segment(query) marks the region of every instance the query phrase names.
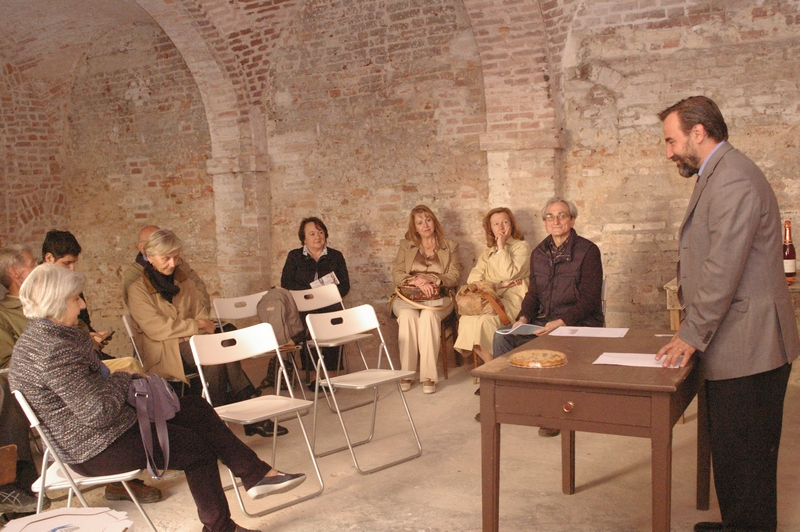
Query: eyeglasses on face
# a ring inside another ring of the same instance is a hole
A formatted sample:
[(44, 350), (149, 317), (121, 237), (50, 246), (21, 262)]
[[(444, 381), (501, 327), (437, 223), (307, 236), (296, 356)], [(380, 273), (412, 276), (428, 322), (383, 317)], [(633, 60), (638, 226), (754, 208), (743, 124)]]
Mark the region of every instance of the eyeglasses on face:
[(568, 212), (560, 212), (556, 214), (548, 213), (545, 217), (545, 221), (552, 222), (556, 219), (563, 221), (572, 217)]

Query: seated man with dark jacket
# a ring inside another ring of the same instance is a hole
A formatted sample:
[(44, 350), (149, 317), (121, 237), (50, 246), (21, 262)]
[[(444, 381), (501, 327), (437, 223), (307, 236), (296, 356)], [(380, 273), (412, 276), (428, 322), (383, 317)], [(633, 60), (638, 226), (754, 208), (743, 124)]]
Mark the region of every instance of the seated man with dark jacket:
[[(599, 248), (592, 242), (578, 235), (573, 227), (578, 211), (574, 203), (559, 197), (552, 197), (540, 212), (548, 235), (531, 253), (529, 289), (525, 296), (515, 325), (522, 323), (538, 325), (542, 327), (532, 335), (499, 334), (502, 329), (495, 333), (493, 344), (494, 357), (498, 357), (528, 342), (561, 326), (582, 326), (601, 327), (605, 324), (602, 308), (602, 294), (603, 272)], [(556, 430), (542, 428), (539, 432), (541, 436), (554, 436), (560, 433)]]

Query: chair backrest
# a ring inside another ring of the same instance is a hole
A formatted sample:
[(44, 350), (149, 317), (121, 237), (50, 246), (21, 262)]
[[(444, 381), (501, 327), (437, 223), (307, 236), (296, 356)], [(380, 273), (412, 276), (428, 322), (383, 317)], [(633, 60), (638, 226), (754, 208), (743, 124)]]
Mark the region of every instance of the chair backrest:
[(319, 314), (307, 314), (306, 320), (311, 336), (319, 341), (331, 341), (357, 334), (379, 329), (379, 323), (372, 305), (365, 304), (349, 309)]
[(219, 323), (222, 330), (222, 320), (235, 320), (253, 317), (257, 315), (257, 306), (261, 298), (269, 291), (264, 291), (256, 293), (237, 297), (219, 298), (215, 298), (212, 303), (216, 317)]
[(382, 367), (381, 362), (384, 353), (387, 358), (390, 368), (394, 368), (381, 332), (379, 323), (373, 307), (367, 303), (354, 308), (317, 314), (307, 314), (306, 323), (313, 342), (332, 342), (368, 332), (373, 331), (377, 333), (380, 344), (378, 348), (378, 368)]
[[(209, 335), (193, 335), (190, 340), (190, 345), (203, 388), (205, 397), (210, 401), (210, 397), (207, 387), (207, 381), (204, 374), (203, 366), (225, 364), (259, 356), (272, 352), (276, 354), (284, 380), (288, 383), (288, 379), (280, 356), (278, 343), (271, 325), (267, 323), (260, 323), (252, 326), (236, 330)], [(279, 386), (276, 393), (280, 392)]]
[(132, 317), (129, 315), (123, 315), (122, 320), (127, 334), (133, 346), (135, 355), (140, 364), (144, 367), (143, 361), (137, 345), (135, 340), (136, 334), (135, 332), (136, 324)]
[(606, 304), (607, 300), (606, 287), (606, 278), (604, 277), (602, 281), (601, 290), (601, 310), (603, 314), (603, 321), (604, 321), (603, 325), (605, 326), (606, 318), (605, 319), (606, 311)]
[[(12, 392), (24, 413), (29, 421), (32, 429), (36, 430), (44, 447), (45, 452), (43, 456), (42, 471), (40, 478), (40, 497), (37, 512), (41, 512), (42, 497), (45, 490), (48, 467), (48, 460), (51, 459), (59, 466), (61, 476), (68, 481), (74, 493), (83, 505), (88, 508), (89, 506), (72, 476), (71, 472), (58, 455), (43, 428), (40, 421), (22, 392), (18, 390), (13, 390)], [(151, 529), (155, 530), (151, 523)], [(144, 514), (148, 521), (146, 514)]]
[(294, 300), (299, 312), (309, 312), (336, 304), (340, 304), (344, 308), (338, 288), (336, 284), (330, 284), (305, 290), (291, 290), (290, 292)]
[(28, 420), (30, 424), (31, 428), (37, 429), (40, 425), (40, 422), (38, 418), (30, 405), (27, 401), (22, 392), (17, 390), (13, 390), (12, 392), (16, 398), (20, 406)]
[(197, 365), (213, 365), (230, 363), (266, 354), (272, 351), (278, 352), (278, 344), (272, 326), (267, 323), (261, 323), (237, 330), (209, 335), (195, 335), (191, 337), (190, 343)]

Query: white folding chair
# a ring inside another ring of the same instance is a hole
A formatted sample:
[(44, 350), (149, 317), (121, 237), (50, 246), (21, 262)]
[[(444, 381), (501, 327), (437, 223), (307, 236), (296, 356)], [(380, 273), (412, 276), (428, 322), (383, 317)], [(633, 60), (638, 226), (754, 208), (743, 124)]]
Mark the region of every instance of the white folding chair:
[[(345, 309), (338, 287), (334, 283), (310, 289), (290, 291), (299, 312), (310, 312), (339, 304), (340, 309)], [(319, 346), (323, 348), (328, 347), (340, 348), (337, 363), (337, 371), (342, 367), (349, 372), (349, 365), (345, 350), (346, 344), (356, 342), (362, 339), (370, 338), (372, 334), (361, 334), (343, 340), (339, 342), (320, 342)], [(309, 360), (315, 360), (311, 350), (310, 342), (306, 341), (307, 353)], [(370, 404), (368, 402), (358, 404), (342, 410), (342, 411)], [(333, 407), (328, 398), (325, 389), (323, 389), (329, 408), (334, 411)], [(363, 359), (364, 368), (368, 367)], [(321, 351), (316, 352), (321, 356)], [(342, 364), (344, 358), (344, 366)]]
[[(224, 298), (215, 298), (212, 304), (218, 322), (219, 330), (223, 332), (223, 320), (227, 321), (243, 319), (249, 318), (257, 316), (257, 305), (268, 291), (263, 291), (243, 296)], [(294, 372), (294, 376), (293, 383), (296, 382), (300, 389), (304, 399), (306, 398), (295, 359), (293, 350), (283, 350), (282, 353), (286, 354), (292, 364)]]
[[(146, 368), (135, 339), (138, 326), (130, 315), (123, 315), (122, 319), (126, 333), (133, 345), (135, 356), (144, 369)], [(185, 382), (175, 377), (164, 377), (169, 382), (181, 384), (181, 396), (183, 396), (185, 391)], [(200, 376), (197, 372), (195, 372), (185, 374), (187, 381), (189, 381)]]
[[(330, 394), (346, 440), (346, 445), (316, 455), (322, 456), (349, 449), (356, 469), (362, 474), (366, 474), (381, 470), (415, 458), (421, 455), (422, 447), (403, 392), (400, 387), (400, 380), (413, 377), (414, 371), (395, 370), (384, 341), (373, 307), (365, 304), (351, 309), (321, 314), (307, 314), (306, 320), (312, 340), (319, 351), (322, 345), (345, 341), (371, 331), (376, 331), (379, 341), (377, 366), (331, 378), (320, 356), (317, 362), (317, 387), (321, 386), (329, 389), (333, 392), (337, 389), (363, 390), (372, 388), (374, 392), (370, 435), (365, 439), (354, 443), (349, 436), (335, 392)], [(378, 386), (391, 383), (395, 384), (416, 442), (417, 449), (416, 453), (364, 471), (359, 465), (354, 451), (354, 447), (367, 443), (373, 439), (377, 414), (378, 394)], [(314, 410), (314, 427), (312, 431), (312, 439), (315, 443), (318, 393), (315, 393)], [(388, 369), (381, 368), (384, 355), (388, 364)], [(359, 351), (366, 366), (366, 360), (359, 346)]]
[[(279, 417), (294, 414), (302, 431), (319, 483), (319, 489), (315, 492), (266, 509), (257, 513), (250, 513), (246, 508), (233, 472), (229, 471), (233, 484), (233, 488), (241, 509), (247, 516), (254, 517), (264, 515), (315, 497), (323, 491), (324, 485), (314, 454), (312, 446), (302, 422), (300, 412), (312, 406), (312, 401), (295, 398), (291, 388), (288, 383), (288, 378), (272, 326), (265, 322), (245, 328), (211, 335), (195, 335), (189, 340), (195, 362), (199, 370), (206, 398), (211, 403), (203, 373), (203, 366), (231, 363), (245, 359), (274, 354), (278, 360), (280, 376), (277, 380), (275, 395), (266, 395), (214, 408), (224, 422), (244, 425), (272, 419), (277, 433), (277, 421)], [(276, 452), (277, 440), (276, 433), (273, 434), (272, 466), (276, 467)], [(280, 379), (287, 383), (289, 397), (280, 395)]]
[[(40, 478), (36, 480), (32, 486), (32, 490), (38, 493), (37, 513), (41, 512), (45, 492), (53, 490), (68, 490), (67, 507), (71, 506), (73, 493), (86, 508), (90, 507), (79, 489), (82, 487), (90, 487), (117, 482), (121, 482), (137, 508), (141, 513), (151, 530), (157, 532), (157, 530), (136, 496), (128, 484), (131, 480), (137, 479), (144, 470), (140, 469), (118, 474), (87, 477), (76, 473), (65, 464), (55, 451), (38, 418), (22, 392), (14, 389), (13, 393), (29, 421), (31, 428), (37, 432), (45, 448), (42, 465), (42, 472)], [(53, 464), (48, 467), (48, 460), (53, 460)]]

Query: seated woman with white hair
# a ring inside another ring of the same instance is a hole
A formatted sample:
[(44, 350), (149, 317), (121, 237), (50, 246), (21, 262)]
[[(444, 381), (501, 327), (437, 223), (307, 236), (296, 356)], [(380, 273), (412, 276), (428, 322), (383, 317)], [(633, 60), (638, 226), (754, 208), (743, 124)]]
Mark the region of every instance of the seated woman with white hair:
[[(80, 296), (86, 278), (80, 273), (46, 264), (35, 268), (21, 287), (20, 294), (24, 313), (31, 320), (14, 347), (9, 380), (12, 388), (22, 392), (39, 418), (45, 431), (65, 463), (78, 473), (89, 476), (121, 473), (146, 467), (146, 458), (134, 407), (127, 403), (128, 391), (135, 374), (122, 371), (110, 373), (97, 356), (88, 332), (77, 327), (79, 312), (86, 306)], [(233, 522), (221, 482), (217, 460), (229, 467), (241, 480), (249, 495), (254, 499), (290, 490), (305, 481), (305, 475), (281, 473), (263, 461), (228, 429), (208, 402), (197, 396), (180, 397), (180, 410), (168, 423), (170, 446), (170, 467), (183, 470), (205, 532), (252, 532)], [(163, 468), (163, 458), (157, 448), (155, 462)]]

